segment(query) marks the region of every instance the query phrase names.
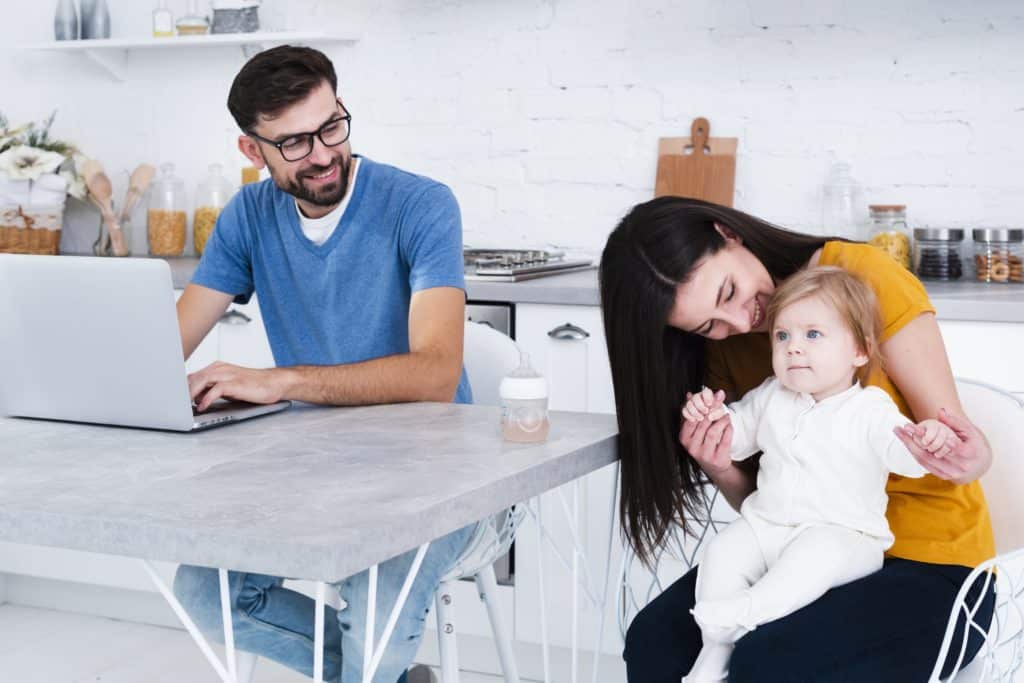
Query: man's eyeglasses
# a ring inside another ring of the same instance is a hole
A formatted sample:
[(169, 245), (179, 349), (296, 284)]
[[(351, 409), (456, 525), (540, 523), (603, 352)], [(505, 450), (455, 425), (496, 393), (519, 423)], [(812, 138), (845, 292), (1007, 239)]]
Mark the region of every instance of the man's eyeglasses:
[(342, 144), (348, 140), (350, 135), (352, 117), (338, 99), (338, 105), (345, 114), (332, 119), (326, 122), (316, 131), (291, 135), (279, 141), (270, 140), (251, 131), (246, 131), (247, 135), (277, 148), (285, 160), (291, 162), (299, 161), (312, 154), (314, 143), (314, 136), (320, 140), (325, 147), (334, 147)]

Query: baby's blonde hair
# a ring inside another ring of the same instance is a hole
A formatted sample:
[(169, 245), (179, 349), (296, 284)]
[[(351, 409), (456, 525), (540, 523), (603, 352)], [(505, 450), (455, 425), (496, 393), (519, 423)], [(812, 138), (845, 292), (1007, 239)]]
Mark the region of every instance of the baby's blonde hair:
[(876, 297), (871, 288), (860, 279), (842, 268), (831, 266), (820, 266), (799, 271), (784, 281), (776, 290), (767, 307), (766, 318), (769, 331), (773, 330), (776, 318), (783, 309), (799, 301), (815, 297), (834, 308), (853, 336), (859, 348), (868, 357), (868, 362), (854, 373), (861, 384), (865, 385), (871, 373), (882, 365), (878, 342), (881, 332), (881, 325)]

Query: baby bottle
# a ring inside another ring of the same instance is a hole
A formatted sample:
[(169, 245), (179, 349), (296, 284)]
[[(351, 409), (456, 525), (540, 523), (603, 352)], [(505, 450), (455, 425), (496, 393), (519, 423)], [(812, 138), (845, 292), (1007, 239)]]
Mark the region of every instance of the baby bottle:
[(528, 354), (520, 351), (520, 365), (503, 378), (499, 387), (500, 402), (502, 410), (501, 423), (504, 439), (513, 442), (544, 442), (547, 438), (550, 426), (548, 416), (548, 389), (547, 380), (531, 367)]

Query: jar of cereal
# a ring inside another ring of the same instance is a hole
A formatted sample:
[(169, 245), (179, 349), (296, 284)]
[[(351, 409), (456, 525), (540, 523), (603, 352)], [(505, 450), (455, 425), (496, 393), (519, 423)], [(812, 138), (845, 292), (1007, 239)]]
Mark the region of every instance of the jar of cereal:
[(906, 218), (906, 205), (869, 205), (870, 218), (869, 239), (870, 244), (883, 250), (908, 269), (911, 267), (911, 244), (910, 233)]
[(213, 230), (220, 212), (233, 194), (235, 190), (222, 174), (222, 166), (218, 164), (210, 164), (207, 178), (200, 182), (197, 189), (193, 219), (193, 241), (197, 255), (202, 255), (205, 246)]
[(150, 254), (154, 256), (181, 256), (184, 251), (187, 233), (187, 223), (186, 200), (183, 181), (174, 175), (175, 166), (169, 162), (161, 166), (160, 177), (154, 182), (151, 190), (149, 207), (147, 213), (147, 234)]
[(988, 228), (973, 229), (975, 277), (978, 281), (996, 283), (1024, 283), (1024, 229)]

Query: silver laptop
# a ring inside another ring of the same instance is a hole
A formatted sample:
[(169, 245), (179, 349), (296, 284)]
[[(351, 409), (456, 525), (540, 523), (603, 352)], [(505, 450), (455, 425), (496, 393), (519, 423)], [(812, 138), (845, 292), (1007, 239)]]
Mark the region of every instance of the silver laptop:
[(201, 414), (194, 414), (188, 388), (169, 265), (164, 260), (0, 254), (0, 414), (189, 432), (286, 409), (290, 401), (261, 405), (238, 402), (220, 402)]

